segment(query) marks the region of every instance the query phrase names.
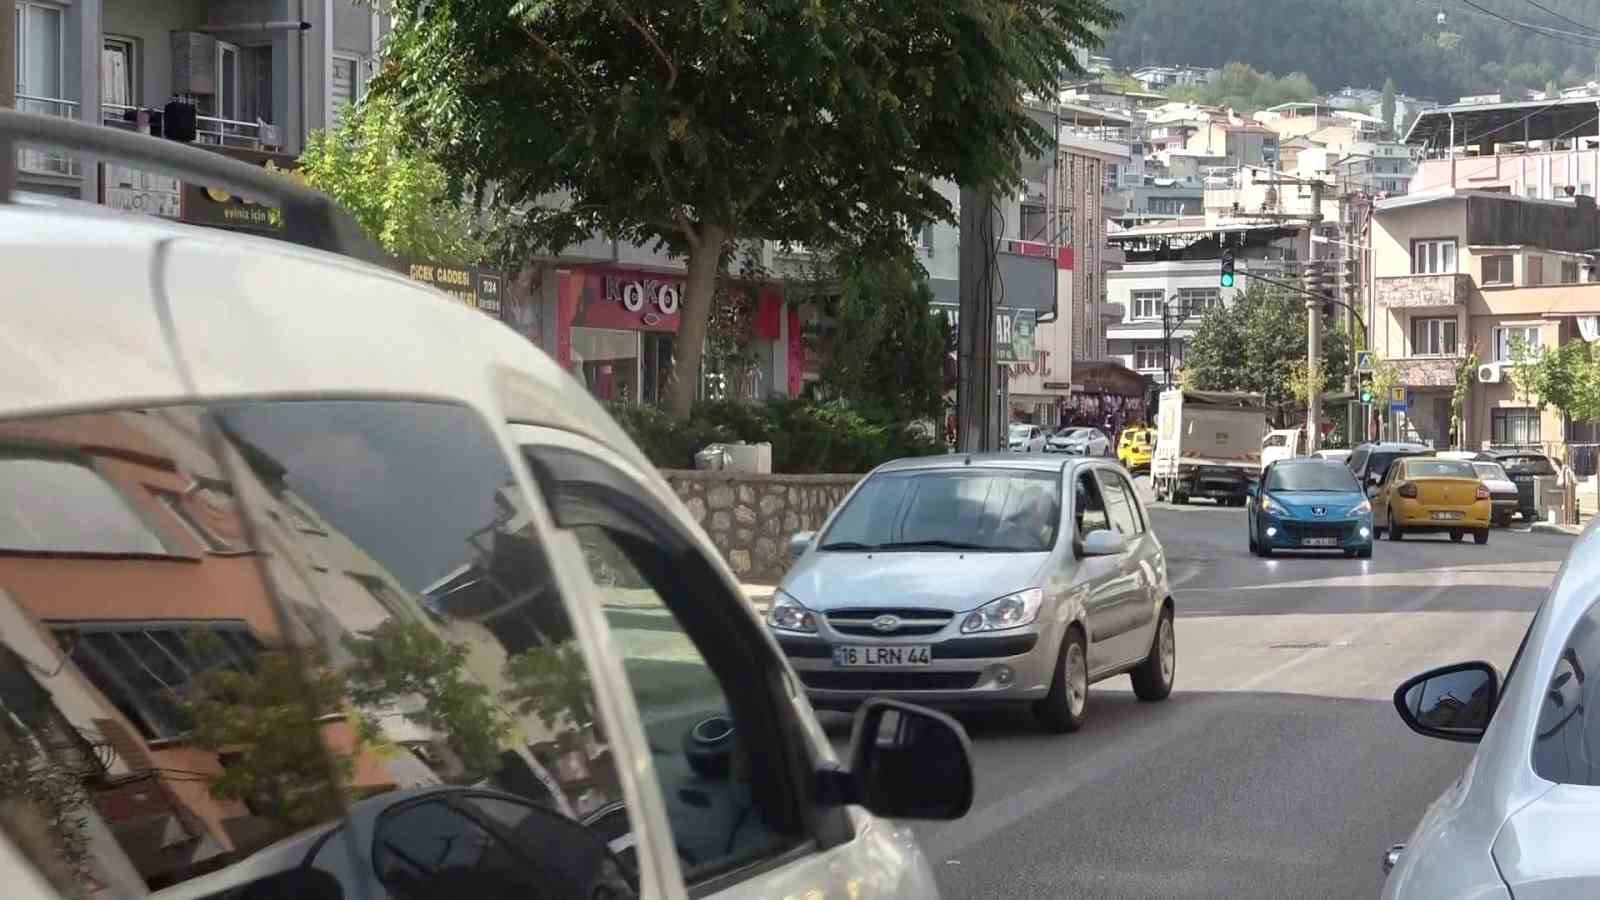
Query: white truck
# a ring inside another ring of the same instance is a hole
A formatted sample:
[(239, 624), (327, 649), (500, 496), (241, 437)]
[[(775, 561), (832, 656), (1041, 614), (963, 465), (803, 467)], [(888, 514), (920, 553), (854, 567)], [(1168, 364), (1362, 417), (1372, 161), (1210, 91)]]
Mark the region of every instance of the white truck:
[(1182, 504), (1192, 497), (1210, 497), (1225, 505), (1243, 506), (1248, 487), (1261, 473), (1261, 441), (1267, 430), (1266, 413), (1259, 396), (1253, 394), (1174, 390), (1163, 391), (1159, 399), (1157, 442), (1151, 466), (1153, 487), (1160, 500)]

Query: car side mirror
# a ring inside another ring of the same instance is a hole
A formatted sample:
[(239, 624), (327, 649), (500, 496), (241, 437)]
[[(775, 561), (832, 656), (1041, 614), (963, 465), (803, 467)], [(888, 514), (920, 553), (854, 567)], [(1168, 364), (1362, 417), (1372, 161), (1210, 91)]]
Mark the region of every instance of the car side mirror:
[(1128, 546), (1126, 539), (1120, 534), (1106, 529), (1098, 529), (1087, 534), (1078, 544), (1078, 556), (1082, 558), (1120, 555), (1127, 552)]
[(1401, 720), (1414, 731), (1425, 736), (1460, 742), (1477, 743), (1484, 735), (1498, 700), (1500, 678), (1496, 669), (1488, 662), (1474, 661), (1437, 668), (1415, 676), (1401, 684), (1394, 694), (1394, 703)]
[(893, 819), (953, 820), (965, 815), (973, 803), (975, 788), (970, 741), (961, 725), (949, 716), (916, 705), (873, 697), (860, 706), (854, 719), (848, 772), (833, 767), (819, 772), (819, 791), (824, 802), (834, 805), (859, 804), (875, 815)]
[(791, 559), (798, 559), (809, 547), (815, 538), (817, 532), (811, 531), (805, 531), (796, 533), (790, 537), (788, 544), (788, 552)]

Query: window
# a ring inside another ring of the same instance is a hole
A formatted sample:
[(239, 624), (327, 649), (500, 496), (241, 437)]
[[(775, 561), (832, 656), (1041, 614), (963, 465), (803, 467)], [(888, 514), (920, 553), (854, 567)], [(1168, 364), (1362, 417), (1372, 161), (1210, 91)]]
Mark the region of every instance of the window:
[(238, 46), (222, 41), (216, 41), (216, 68), (217, 90), (213, 112), (216, 117), (234, 122), (239, 119), (240, 54)]
[(1023, 240), (1034, 241), (1044, 241), (1049, 239), (1049, 233), (1048, 218), (1046, 208), (1041, 204), (1026, 203), (1021, 206), (1020, 213), (1020, 235)]
[(1097, 474), (1112, 530), (1126, 537), (1131, 538), (1143, 532), (1143, 526), (1131, 488), (1123, 477), (1117, 473), (1107, 470), (1097, 470)]
[[(866, 546), (887, 549), (936, 543), (996, 552), (1041, 552), (1054, 546), (1055, 531), (1060, 520), (1057, 473), (974, 467), (966, 469), (889, 472), (874, 475), (853, 495), (821, 538), (821, 549)], [(1031, 437), (1038, 434), (1037, 426), (1012, 425)]]
[(1456, 241), (1452, 239), (1415, 240), (1412, 245), (1412, 274), (1447, 274), (1456, 272)]
[(15, 3), (16, 41), (16, 90), (19, 96), (19, 109), (58, 116), (67, 116), (68, 110), (56, 101), (62, 100), (64, 80), (64, 10), (56, 6), (32, 2)]
[(135, 513), (117, 490), (90, 467), (59, 458), (13, 456), (0, 458), (0, 548), (22, 552), (165, 555), (169, 552), (144, 520)]
[(1524, 284), (1531, 286), (1536, 286), (1544, 283), (1544, 257), (1536, 255), (1529, 255), (1526, 259), (1527, 276)]
[[(1543, 694), (1532, 750), (1532, 765), (1538, 775), (1555, 783), (1600, 786), (1600, 678), (1595, 677), (1600, 661), (1600, 604), (1590, 607), (1575, 625), (1557, 662), (1547, 689)], [(1589, 718), (1589, 710), (1597, 711), (1594, 719)]]
[(1520, 325), (1516, 326), (1501, 326), (1493, 328), (1493, 362), (1514, 362), (1519, 352), (1536, 353), (1540, 345), (1540, 325)]
[(1077, 537), (1081, 539), (1094, 531), (1111, 529), (1111, 523), (1101, 491), (1094, 476), (1088, 472), (1083, 472), (1078, 477), (1075, 487), (1074, 511)]
[(269, 43), (240, 47), (239, 96), (241, 121), (253, 123), (258, 120), (269, 123), (274, 122), (272, 98), (273, 89), (272, 74), (272, 47)]
[(415, 619), (418, 613), (415, 602), (404, 596), (382, 578), (373, 575), (347, 572), (347, 576), (373, 599), (390, 617), (400, 620)]
[(1160, 290), (1136, 290), (1131, 292), (1131, 299), (1134, 319), (1161, 319), (1165, 304), (1165, 293)]
[(1541, 428), (1539, 411), (1532, 407), (1506, 407), (1491, 410), (1491, 443), (1499, 445), (1514, 445), (1535, 444), (1541, 441)]
[(1560, 283), (1565, 284), (1573, 284), (1579, 282), (1579, 263), (1575, 260), (1563, 259), (1560, 264)]
[(1514, 282), (1513, 256), (1506, 254), (1499, 254), (1482, 257), (1482, 281), (1483, 285), (1504, 284), (1510, 284)]
[(1578, 193), (1587, 196), (1594, 196), (1591, 182), (1590, 183), (1585, 182), (1580, 184)]
[(137, 45), (133, 38), (108, 35), (104, 38), (101, 71), (101, 99), (104, 104), (119, 106), (138, 106), (141, 102)]
[(1453, 318), (1418, 318), (1412, 320), (1412, 354), (1418, 356), (1449, 356), (1457, 353), (1457, 319)]
[(1164, 367), (1163, 345), (1159, 343), (1149, 342), (1134, 343), (1134, 369), (1142, 370), (1160, 369)]
[(1214, 309), (1219, 308), (1222, 304), (1219, 288), (1182, 288), (1177, 291), (1178, 302), (1189, 310), (1191, 316), (1200, 316)]
[(178, 737), (193, 725), (182, 706), (194, 678), (217, 665), (248, 671), (262, 648), (243, 624), (110, 624), (79, 625), (58, 623), (51, 626), (58, 643), (94, 686), (149, 739)]
[(931, 252), (935, 249), (934, 236), (934, 227), (931, 223), (924, 226), (921, 230), (920, 239), (922, 248), (926, 251)]
[(152, 493), (160, 504), (178, 520), (201, 547), (210, 552), (228, 552), (238, 549), (230, 542), (216, 533), (187, 506), (184, 498), (175, 492), (153, 489)]
[(334, 55), (331, 60), (330, 79), (330, 106), (332, 123), (336, 123), (341, 120), (345, 110), (359, 101), (364, 86), (360, 77), (361, 59), (350, 56)]

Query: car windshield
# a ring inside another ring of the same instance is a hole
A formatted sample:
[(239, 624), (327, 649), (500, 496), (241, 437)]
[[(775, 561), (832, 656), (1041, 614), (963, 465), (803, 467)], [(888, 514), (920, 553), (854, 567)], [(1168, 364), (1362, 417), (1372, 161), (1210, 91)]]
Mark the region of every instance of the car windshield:
[(1029, 436), (1032, 426), (1028, 425), (1011, 425), (1009, 432), (1011, 439), (1023, 439)]
[(1499, 480), (1503, 481), (1508, 480), (1508, 476), (1504, 469), (1497, 463), (1489, 463), (1479, 462), (1473, 464), (1473, 468), (1480, 478), (1486, 480)]
[(1337, 463), (1302, 463), (1273, 466), (1267, 478), (1265, 487), (1267, 491), (1359, 492), (1359, 487), (1350, 471)]
[(1004, 552), (1042, 552), (1053, 547), (1060, 520), (1059, 477), (1057, 472), (997, 469), (931, 470), (883, 473), (871, 476), (842, 509), (820, 543), (821, 550), (889, 550), (944, 549)]
[(1473, 465), (1466, 462), (1450, 460), (1429, 459), (1427, 460), (1415, 460), (1408, 463), (1405, 472), (1406, 476), (1412, 478), (1423, 478), (1435, 477), (1476, 479), (1478, 476)]
[(1085, 428), (1069, 428), (1057, 433), (1056, 437), (1076, 441), (1087, 441), (1093, 438), (1095, 433), (1093, 429)]
[(1526, 455), (1501, 457), (1499, 461), (1507, 472), (1516, 475), (1549, 476), (1557, 474), (1555, 469), (1548, 457), (1540, 455)]

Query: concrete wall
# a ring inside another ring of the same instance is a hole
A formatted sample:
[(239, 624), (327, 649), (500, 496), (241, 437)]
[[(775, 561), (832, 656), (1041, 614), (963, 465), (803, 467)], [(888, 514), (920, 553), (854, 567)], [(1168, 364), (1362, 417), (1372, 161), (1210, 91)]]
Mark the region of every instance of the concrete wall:
[(713, 471), (663, 470), (663, 475), (709, 535), (741, 581), (763, 583), (776, 582), (786, 569), (787, 541), (796, 532), (818, 529), (862, 475), (765, 475), (733, 474)]

